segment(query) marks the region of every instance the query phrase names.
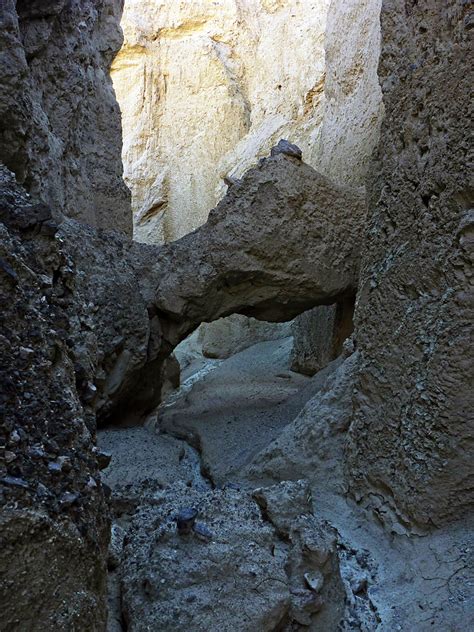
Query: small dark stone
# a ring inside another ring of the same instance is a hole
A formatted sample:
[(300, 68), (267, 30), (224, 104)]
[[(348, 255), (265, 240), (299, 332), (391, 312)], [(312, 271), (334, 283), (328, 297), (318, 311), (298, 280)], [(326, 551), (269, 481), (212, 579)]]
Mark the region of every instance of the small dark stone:
[(99, 469), (102, 470), (108, 467), (110, 463), (112, 458), (112, 454), (108, 452), (101, 450), (97, 448), (94, 448), (94, 453), (96, 457)]
[(46, 486), (41, 483), (39, 483), (37, 487), (36, 493), (39, 498), (47, 498), (51, 496), (51, 493)]
[(58, 464), (60, 464), (63, 471), (67, 472), (71, 471), (72, 467), (71, 459), (67, 456), (59, 456), (57, 459)]
[(206, 525), (204, 525), (204, 524), (199, 522), (194, 524), (193, 529), (194, 532), (196, 536), (197, 536), (201, 539), (208, 541), (212, 539), (213, 535)]
[(79, 493), (66, 492), (61, 495), (61, 496), (59, 500), (60, 506), (63, 508), (67, 508), (78, 501), (79, 497)]
[(6, 485), (16, 487), (20, 487), (26, 489), (30, 489), (30, 486), (28, 482), (23, 479), (17, 477), (11, 476), (4, 476), (0, 481)]
[(30, 457), (37, 458), (42, 458), (46, 456), (46, 454), (44, 450), (41, 446), (33, 446), (28, 449), (28, 454)]
[(11, 463), (12, 462), (17, 458), (17, 455), (14, 453), (8, 450), (7, 449), (4, 453), (5, 462), (7, 463)]
[(185, 535), (191, 533), (198, 513), (196, 509), (192, 508), (186, 508), (182, 509), (176, 517), (177, 530), (180, 535)]
[(296, 145), (291, 143), (285, 139), (281, 139), (276, 146), (272, 147), (271, 152), (271, 156), (282, 154), (294, 157), (300, 160), (302, 159), (302, 152), (300, 148)]
[(54, 474), (58, 474), (62, 472), (62, 464), (57, 462), (52, 462), (48, 464), (48, 471)]

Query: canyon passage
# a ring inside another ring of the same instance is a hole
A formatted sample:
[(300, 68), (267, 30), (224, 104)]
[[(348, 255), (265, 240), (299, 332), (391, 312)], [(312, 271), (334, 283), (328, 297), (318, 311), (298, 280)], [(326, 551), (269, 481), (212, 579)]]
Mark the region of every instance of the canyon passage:
[(474, 223), (471, 161), (472, 3), (461, 0), (318, 0), (314, 2), (275, 0), (3, 0), (0, 9), (0, 631), (299, 631), (464, 631), (474, 628), (473, 549), (473, 361), (472, 348)]

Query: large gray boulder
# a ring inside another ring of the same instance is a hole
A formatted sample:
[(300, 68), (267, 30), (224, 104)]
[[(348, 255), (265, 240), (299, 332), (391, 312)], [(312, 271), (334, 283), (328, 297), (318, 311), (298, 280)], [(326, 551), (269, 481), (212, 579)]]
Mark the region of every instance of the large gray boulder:
[[(242, 490), (229, 489), (198, 492), (183, 485), (176, 485), (153, 493), (153, 501), (145, 501), (133, 518), (132, 525), (125, 539), (121, 569), (122, 601), (125, 620), (130, 631), (165, 630), (170, 632), (188, 629), (198, 632), (221, 630), (225, 632), (245, 632), (299, 629), (300, 624), (315, 629), (335, 629), (344, 615), (345, 595), (339, 571), (335, 532), (314, 517), (307, 483), (299, 481), (256, 490), (254, 496)], [(185, 509), (195, 509), (197, 516), (194, 527), (186, 534), (179, 534), (175, 521)], [(318, 578), (311, 586), (306, 578)]]

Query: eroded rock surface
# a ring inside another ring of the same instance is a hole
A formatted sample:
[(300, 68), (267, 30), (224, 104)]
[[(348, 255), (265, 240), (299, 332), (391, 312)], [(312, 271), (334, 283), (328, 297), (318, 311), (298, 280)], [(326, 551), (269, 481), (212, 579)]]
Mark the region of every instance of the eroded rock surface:
[(293, 421), (287, 424), (278, 437), (263, 450), (253, 458), (251, 463), (244, 469), (243, 475), (251, 480), (274, 482), (280, 480), (293, 480), (306, 477), (319, 491), (323, 490), (327, 493), (341, 492), (343, 483), (342, 466), (342, 456), (348, 431), (352, 417), (352, 393), (354, 380), (358, 367), (359, 355), (356, 351), (341, 363), (341, 359), (328, 366), (323, 373), (326, 379), (315, 395), (305, 405)]
[[(317, 304), (328, 303), (354, 293), (358, 283), (359, 262), (365, 212), (365, 198), (359, 191), (338, 187), (300, 160), (281, 154), (263, 160), (259, 166), (248, 171), (239, 185), (232, 186), (226, 196), (210, 214), (208, 222), (193, 233), (160, 248), (158, 264), (162, 271), (161, 280), (156, 290), (156, 306), (172, 320), (197, 324), (235, 312), (271, 321), (288, 320), (300, 312)], [(306, 247), (301, 250), (302, 239)]]
[(375, 171), (371, 177), (368, 227), (356, 314), (356, 340), (361, 353), (361, 369), (356, 382), (354, 420), (351, 426), (351, 442), (347, 454), (353, 493), (370, 505), (378, 506), (387, 520), (391, 510), (402, 520), (427, 527), (457, 518), (472, 506), (472, 429), (468, 411), (472, 409), (471, 356), (469, 350), (472, 333), (472, 259), (473, 255), (472, 178), (468, 159), (467, 122), (470, 117), (469, 83), (473, 80), (469, 54), (469, 29), (472, 22), (469, 3), (452, 0), (439, 7), (426, 0), (408, 5), (400, 0), (385, 1), (382, 16), (382, 54), (379, 69), (386, 113)]
[[(318, 523), (312, 513), (310, 496), (306, 485), (302, 481), (255, 491), (256, 502), (248, 492), (232, 489), (198, 492), (184, 486), (176, 485), (155, 493), (152, 502), (144, 504), (135, 514), (130, 530), (125, 538), (121, 574), (124, 615), (129, 630), (166, 629), (172, 631), (191, 626), (193, 630), (263, 631), (299, 629), (300, 625), (332, 629), (336, 627), (344, 612), (344, 594), (338, 567), (334, 535), (328, 527)], [(187, 535), (178, 534), (175, 517), (186, 507), (197, 508), (195, 528)], [(306, 577), (318, 577), (319, 581), (309, 586)]]
[(79, 399), (73, 355), (68, 344), (71, 322), (68, 309), (74, 301), (69, 255), (56, 237), (57, 229), (47, 206), (33, 203), (21, 189), (15, 186), (13, 175), (2, 167), (0, 173), (0, 213), (1, 217), (0, 264), (1, 322), (0, 326), (1, 374), (1, 406), (0, 503), (1, 507), (0, 552), (2, 575), (0, 586), (1, 629), (52, 629), (63, 630), (80, 629), (101, 630), (105, 623), (105, 555), (108, 539), (108, 516), (99, 474), (99, 465), (94, 451), (95, 425), (86, 415)]
[(57, 219), (63, 214), (96, 226), (113, 228), (130, 235), (132, 226), (130, 195), (122, 179), (120, 113), (109, 76), (110, 63), (123, 42), (119, 24), (124, 0), (4, 0), (0, 9), (0, 45), (2, 62), (0, 68), (0, 161), (16, 174), (17, 179), (31, 193), (49, 205)]

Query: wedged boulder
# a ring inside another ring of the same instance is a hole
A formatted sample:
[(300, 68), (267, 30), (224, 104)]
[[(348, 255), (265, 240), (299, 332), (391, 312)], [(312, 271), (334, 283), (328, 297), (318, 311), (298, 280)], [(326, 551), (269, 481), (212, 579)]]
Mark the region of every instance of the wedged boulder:
[(228, 193), (210, 214), (208, 221), (194, 232), (160, 249), (157, 267), (161, 273), (155, 296), (155, 306), (171, 320), (182, 322), (181, 331), (186, 325), (191, 329), (203, 321), (210, 321), (235, 312), (269, 321), (285, 321), (318, 304), (328, 304), (348, 295), (354, 295), (358, 286), (359, 263), (365, 216), (365, 199), (362, 191), (340, 188), (299, 159), (280, 154), (261, 160), (258, 167), (248, 171), (239, 183), (229, 189)]

